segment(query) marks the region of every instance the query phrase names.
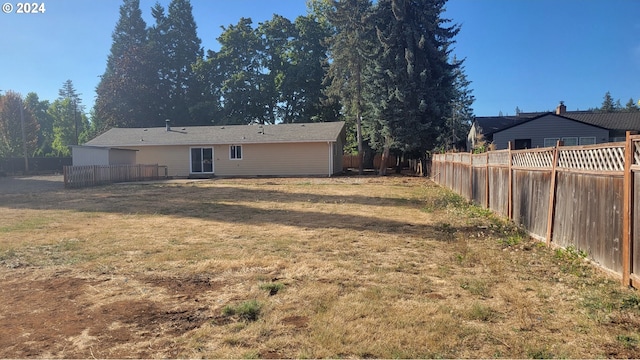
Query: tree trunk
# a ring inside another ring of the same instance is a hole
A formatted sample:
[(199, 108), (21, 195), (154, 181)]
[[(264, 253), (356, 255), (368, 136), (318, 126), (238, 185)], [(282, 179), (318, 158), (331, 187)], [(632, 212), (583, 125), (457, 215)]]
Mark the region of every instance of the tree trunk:
[(361, 64), (359, 60), (356, 65), (357, 67), (356, 76), (357, 108), (356, 110), (357, 114), (356, 124), (357, 124), (356, 131), (358, 151), (359, 163), (359, 175), (364, 175), (364, 161), (362, 133), (362, 110), (361, 99), (362, 95)]
[(395, 170), (396, 174), (401, 174), (402, 170), (402, 164), (404, 160), (404, 154), (401, 155), (396, 158), (396, 163)]
[(381, 158), (381, 161), (379, 171), (379, 175), (382, 176), (386, 176), (387, 164), (387, 163), (389, 156), (389, 146), (385, 145), (383, 151)]

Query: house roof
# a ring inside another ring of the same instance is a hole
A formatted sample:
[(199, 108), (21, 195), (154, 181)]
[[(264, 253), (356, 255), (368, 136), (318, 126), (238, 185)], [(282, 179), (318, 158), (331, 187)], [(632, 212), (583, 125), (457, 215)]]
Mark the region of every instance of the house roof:
[(336, 141), (341, 135), (345, 122), (328, 122), (326, 123), (284, 124), (270, 125), (235, 125), (211, 126), (174, 127), (167, 131), (166, 127), (146, 128), (113, 128), (99, 136), (89, 141), (84, 145), (108, 147), (121, 146), (137, 146), (188, 145), (246, 144), (251, 143), (287, 143), (310, 142), (327, 142)]
[(524, 115), (517, 116), (497, 117), (477, 117), (476, 121), (485, 135), (490, 135), (495, 133), (548, 115), (561, 117), (570, 120), (575, 121), (609, 130), (640, 131), (640, 112), (623, 112), (605, 113), (576, 111), (574, 112), (566, 112), (559, 115), (552, 112), (542, 113), (528, 113)]
[(482, 130), (482, 134), (489, 135), (506, 128), (520, 123), (530, 118), (525, 118), (513, 116), (499, 116), (497, 117), (476, 117), (475, 121)]
[(640, 112), (620, 112), (606, 113), (584, 112), (568, 112), (560, 115), (564, 117), (611, 130), (636, 131), (640, 131)]

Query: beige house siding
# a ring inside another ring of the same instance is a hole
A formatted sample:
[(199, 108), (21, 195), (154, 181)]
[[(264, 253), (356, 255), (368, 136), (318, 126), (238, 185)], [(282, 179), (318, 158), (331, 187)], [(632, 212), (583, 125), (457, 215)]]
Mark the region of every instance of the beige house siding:
[(109, 154), (109, 165), (121, 165), (125, 164), (130, 165), (136, 164), (137, 160), (137, 152), (128, 150), (120, 149), (110, 149)]
[(304, 175), (327, 176), (342, 172), (342, 140), (336, 142), (308, 143), (243, 144), (234, 144), (242, 146), (242, 160), (230, 159), (230, 145), (157, 146), (125, 147), (137, 150), (137, 162), (141, 164), (153, 164), (166, 165), (169, 177), (188, 177), (190, 173), (190, 149), (200, 147), (213, 147), (214, 165), (214, 176), (288, 176)]
[(242, 146), (242, 160), (230, 159), (230, 145), (214, 145), (214, 170), (216, 176), (257, 176), (264, 175), (268, 176), (291, 175), (328, 175), (331, 169), (330, 158), (331, 148), (329, 143), (288, 143), (266, 144), (237, 144)]
[(167, 166), (167, 175), (173, 177), (185, 177), (189, 176), (190, 166), (190, 146), (142, 146), (138, 147), (131, 147), (129, 148), (138, 150), (137, 155), (137, 164), (157, 164)]

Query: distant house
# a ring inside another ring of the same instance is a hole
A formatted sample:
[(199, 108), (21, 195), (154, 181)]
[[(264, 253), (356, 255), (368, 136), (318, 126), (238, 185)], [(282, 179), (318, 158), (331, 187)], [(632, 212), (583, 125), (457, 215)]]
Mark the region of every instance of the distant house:
[(626, 131), (640, 131), (640, 112), (624, 112), (604, 113), (588, 111), (567, 112), (564, 104), (560, 103), (554, 112), (521, 114), (517, 116), (505, 117), (476, 117), (468, 136), (468, 148), (472, 149), (482, 140), (493, 143), (496, 149), (506, 149), (511, 141), (515, 149), (521, 149), (554, 146), (558, 140), (562, 140), (566, 146), (591, 144), (622, 141)]
[(86, 158), (93, 158), (93, 162), (103, 164), (110, 154), (122, 156), (121, 160), (129, 164), (133, 156), (137, 164), (157, 164), (167, 166), (169, 176), (178, 177), (243, 176), (296, 176), (300, 175), (331, 176), (342, 171), (343, 146), (345, 142), (344, 122), (265, 125), (243, 125), (203, 126), (171, 128), (168, 121), (166, 127), (148, 128), (114, 128), (80, 146), (73, 147), (74, 163), (76, 158), (81, 159), (82, 164), (87, 164)]

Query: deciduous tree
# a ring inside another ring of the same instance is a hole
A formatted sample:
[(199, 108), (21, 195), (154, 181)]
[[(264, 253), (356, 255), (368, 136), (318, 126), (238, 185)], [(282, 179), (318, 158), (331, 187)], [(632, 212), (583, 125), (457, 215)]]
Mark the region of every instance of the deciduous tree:
[(0, 97), (0, 156), (5, 157), (12, 157), (31, 156), (37, 151), (38, 141), (39, 124), (28, 107), (26, 107), (20, 94), (12, 91), (7, 91), (7, 93)]
[(37, 156), (49, 156), (54, 154), (52, 146), (53, 140), (53, 119), (47, 111), (51, 103), (47, 100), (41, 101), (36, 93), (32, 92), (27, 94), (25, 101), (26, 106), (32, 113), (39, 125), (37, 150), (34, 155)]

